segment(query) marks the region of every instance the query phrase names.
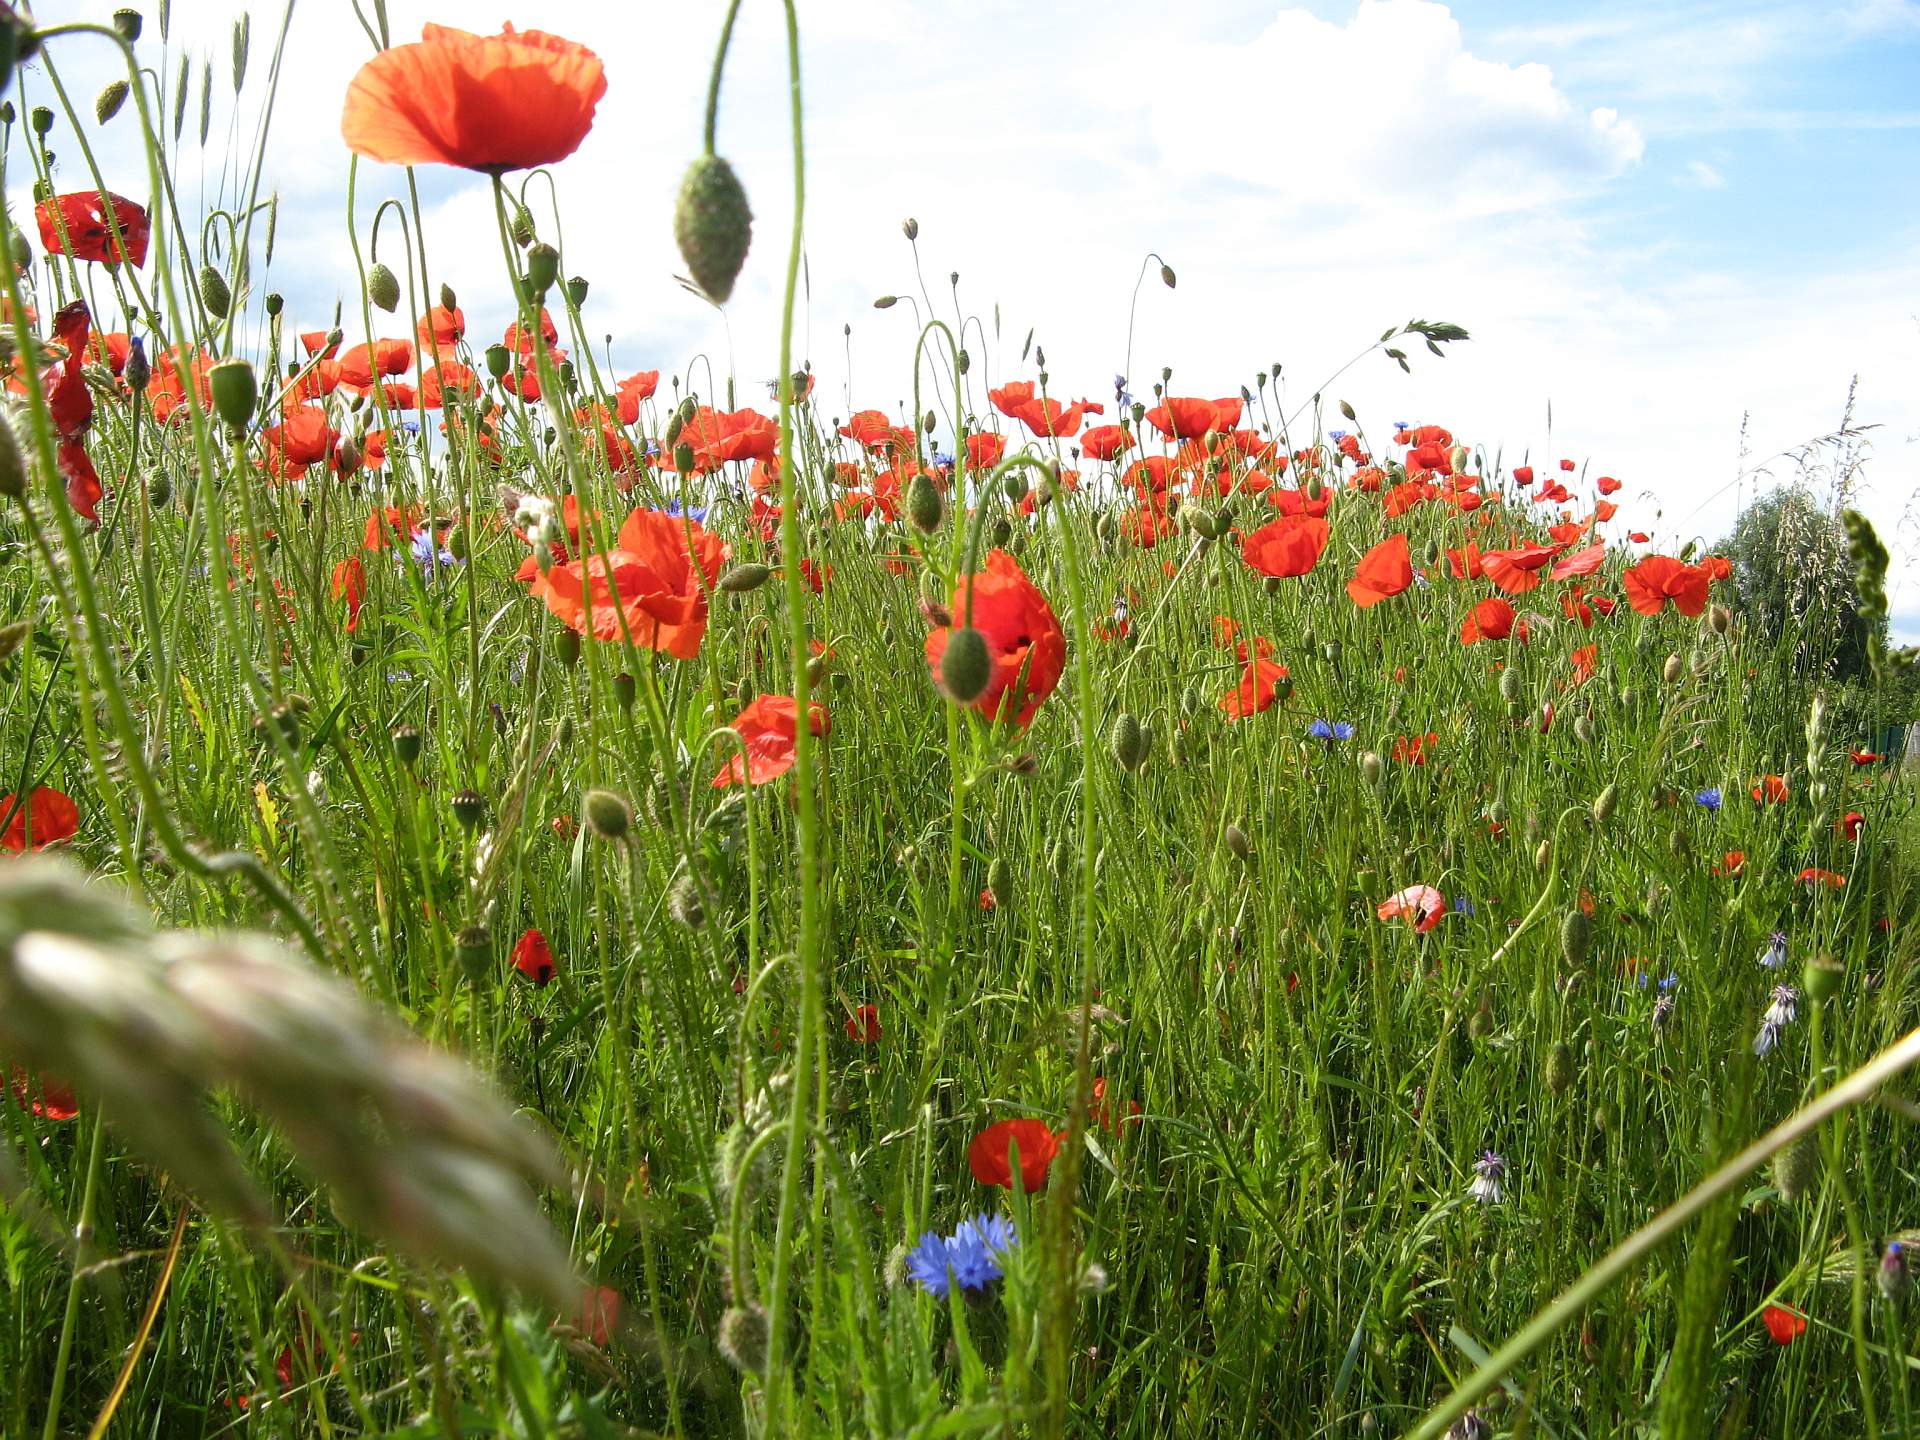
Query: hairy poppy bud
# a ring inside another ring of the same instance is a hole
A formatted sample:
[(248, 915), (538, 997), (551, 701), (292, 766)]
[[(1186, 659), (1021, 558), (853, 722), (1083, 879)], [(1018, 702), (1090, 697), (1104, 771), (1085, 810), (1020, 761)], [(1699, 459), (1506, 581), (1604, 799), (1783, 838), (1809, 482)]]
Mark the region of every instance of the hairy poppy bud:
[(352, 437), (343, 437), (335, 448), (335, 465), (341, 475), (351, 475), (359, 469), (364, 457), (360, 443)]
[(1351, 423), (1357, 423), (1357, 415), (1351, 404), (1345, 400), (1341, 400), (1338, 407), (1344, 418)]
[(747, 562), (732, 566), (719, 577), (715, 587), (724, 593), (735, 594), (749, 593), (760, 588), (766, 583), (772, 573), (770, 567), (763, 564)]
[(1170, 289), (1175, 288), (1177, 278), (1172, 267), (1162, 262), (1160, 273), (1164, 284)]
[(1363, 751), (1359, 759), (1359, 765), (1364, 781), (1370, 785), (1377, 785), (1382, 779), (1384, 772), (1383, 761), (1379, 754), (1371, 750)]
[(1482, 1040), (1494, 1031), (1495, 1023), (1491, 1008), (1490, 996), (1483, 992), (1480, 997), (1478, 1005), (1468, 1022), (1468, 1035), (1475, 1040)]
[(463, 927), (456, 937), (456, 953), (464, 973), (473, 984), (478, 985), (486, 982), (491, 970), (492, 947), (490, 934), (485, 927), (476, 924)]
[(1181, 508), (1180, 517), (1182, 525), (1201, 537), (1210, 540), (1217, 539), (1221, 528), (1218, 521), (1199, 504), (1189, 503)]
[(557, 654), (562, 663), (569, 669), (574, 668), (580, 661), (582, 649), (582, 640), (579, 633), (568, 628), (559, 630), (557, 634)]
[(1452, 472), (1457, 475), (1464, 473), (1469, 454), (1465, 447), (1456, 445), (1451, 451), (1449, 456)]
[(1547, 867), (1551, 858), (1551, 840), (1542, 839), (1535, 852), (1535, 861), (1536, 869), (1544, 871)]
[(1110, 733), (1109, 744), (1110, 753), (1122, 770), (1131, 773), (1137, 771), (1145, 761), (1150, 744), (1146, 731), (1135, 716), (1123, 711), (1117, 718)]
[(198, 274), (198, 285), (203, 304), (212, 315), (219, 318), (226, 318), (231, 308), (231, 290), (224, 276), (212, 265), (203, 265)]
[(533, 243), (535, 236), (535, 225), (533, 216), (529, 208), (523, 203), (516, 203), (510, 228), (511, 236), (517, 246), (524, 249)]
[(884, 310), (894, 307), (898, 302), (898, 296), (891, 294), (885, 294), (875, 299), (872, 307), (878, 310)]
[(1583, 744), (1591, 744), (1594, 738), (1594, 728), (1591, 718), (1584, 713), (1576, 717), (1573, 727), (1576, 738)]
[(1008, 545), (1012, 537), (1013, 532), (1011, 523), (1003, 518), (993, 524), (989, 532), (992, 544), (999, 549)]
[(151, 507), (157, 510), (165, 508), (171, 499), (172, 491), (172, 480), (165, 470), (156, 470), (150, 475), (148, 483), (148, 497)]
[(1822, 1159), (1814, 1136), (1804, 1136), (1792, 1144), (1774, 1154), (1772, 1165), (1773, 1181), (1783, 1200), (1789, 1204), (1795, 1204), (1810, 1191), (1822, 1170)]
[(32, 626), (30, 621), (19, 621), (0, 628), (0, 662), (4, 662), (17, 652), (31, 631)]
[(13, 229), (10, 239), (10, 254), (15, 270), (24, 271), (32, 263), (33, 253), (30, 243), (21, 231)]
[(1522, 678), (1517, 670), (1509, 668), (1502, 671), (1499, 683), (1499, 690), (1502, 698), (1511, 704), (1521, 702), (1523, 695)]
[(683, 874), (671, 886), (667, 900), (667, 911), (675, 921), (689, 930), (699, 930), (705, 926), (706, 914), (698, 888), (690, 874)]
[(97, 95), (95, 105), (96, 121), (103, 125), (112, 119), (123, 106), (130, 92), (128, 82), (122, 79), (110, 82)]
[(691, 445), (683, 443), (674, 446), (672, 458), (676, 472), (682, 475), (690, 475), (695, 467), (695, 456)]
[(558, 278), (559, 254), (555, 247), (544, 241), (533, 245), (526, 253), (526, 281), (528, 292), (535, 304), (540, 303)]
[(485, 814), (486, 804), (484, 797), (473, 789), (464, 789), (455, 793), (450, 802), (455, 818), (464, 829), (470, 831), (475, 828)]
[(1596, 823), (1603, 823), (1611, 817), (1617, 805), (1619, 789), (1617, 784), (1609, 783), (1595, 800), (1592, 807), (1593, 817)]
[(1725, 636), (1730, 630), (1732, 625), (1732, 615), (1728, 607), (1716, 603), (1709, 608), (1708, 616), (1710, 628), (1717, 634)]
[(1252, 857), (1252, 849), (1249, 837), (1235, 824), (1229, 822), (1224, 833), (1224, 842), (1228, 850), (1239, 860), (1244, 863), (1249, 862)]
[(996, 858), (990, 863), (987, 879), (987, 887), (991, 892), (996, 905), (1004, 907), (1012, 900), (1013, 883), (1011, 865), (1003, 858)]
[(450, 286), (443, 282), (439, 288), (439, 303), (441, 307), (450, 313), (458, 309), (456, 293)]
[(1676, 654), (1670, 654), (1664, 663), (1662, 674), (1664, 682), (1670, 685), (1674, 684), (1681, 678), (1684, 668), (1681, 658)]
[(970, 372), (970, 354), (964, 347), (957, 350), (955, 359), (957, 374), (964, 376)]
[(27, 493), (27, 473), (19, 448), (13, 424), (0, 415), (0, 497), (19, 500)]
[(139, 11), (131, 8), (120, 8), (113, 12), (111, 23), (118, 34), (130, 44), (138, 41), (142, 33), (143, 19)]
[(1576, 1077), (1576, 1064), (1571, 1047), (1564, 1042), (1558, 1042), (1550, 1049), (1545, 1066), (1544, 1077), (1547, 1088), (1555, 1097), (1564, 1094), (1571, 1086)]
[(905, 508), (910, 523), (923, 534), (930, 534), (939, 528), (943, 517), (944, 507), (942, 498), (929, 475), (922, 470), (910, 480), (905, 495)]
[(1585, 913), (1577, 907), (1568, 911), (1563, 918), (1560, 929), (1560, 945), (1563, 958), (1571, 965), (1578, 965), (1584, 961), (1589, 951), (1591, 938), (1591, 922)]
[(695, 160), (683, 178), (675, 208), (674, 229), (677, 244), (695, 282), (714, 304), (724, 304), (729, 298), (750, 246), (752, 216), (743, 187), (728, 162), (710, 153)]
[(630, 806), (624, 797), (613, 791), (605, 789), (592, 789), (583, 796), (583, 815), (590, 829), (604, 839), (617, 841), (623, 839), (631, 828), (633, 814)]
[(376, 262), (368, 272), (366, 287), (369, 301), (377, 308), (388, 313), (395, 312), (401, 297), (400, 282), (392, 269), (383, 262)]
[(1802, 985), (1805, 992), (1814, 1002), (1825, 1003), (1838, 994), (1845, 976), (1844, 966), (1830, 955), (1822, 953), (1809, 958), (1803, 969)]
[(397, 757), (403, 765), (411, 768), (419, 758), (423, 743), (421, 732), (412, 725), (402, 724), (395, 727), (391, 733), (391, 740)]
[(909, 217), (902, 222), (902, 229), (905, 236), (910, 242), (916, 241), (919, 231), (919, 227), (916, 219)]
[(768, 1344), (769, 1326), (766, 1312), (757, 1304), (730, 1307), (723, 1314), (717, 1336), (717, 1345), (725, 1359), (743, 1373), (764, 1374), (768, 1361)]
[(1026, 498), (1029, 488), (1028, 482), (1024, 472), (1016, 470), (1008, 472), (1002, 479), (1003, 492), (1010, 503), (1018, 504)]
[(227, 425), (237, 431), (244, 430), (252, 420), (257, 400), (257, 380), (251, 363), (241, 359), (227, 359), (213, 366), (208, 373), (208, 385), (214, 411)]
[(984, 693), (990, 678), (991, 662), (985, 637), (978, 629), (968, 626), (952, 630), (940, 663), (940, 683), (947, 696), (958, 704), (970, 704)]

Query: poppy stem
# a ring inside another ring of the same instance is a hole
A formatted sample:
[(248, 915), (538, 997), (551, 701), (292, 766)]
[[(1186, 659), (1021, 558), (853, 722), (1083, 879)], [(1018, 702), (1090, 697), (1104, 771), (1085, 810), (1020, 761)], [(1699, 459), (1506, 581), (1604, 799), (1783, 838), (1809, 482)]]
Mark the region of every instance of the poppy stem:
[(718, 109), (721, 80), (741, 0), (731, 0), (723, 25), (710, 74), (703, 132), (704, 153), (710, 157), (715, 154)]

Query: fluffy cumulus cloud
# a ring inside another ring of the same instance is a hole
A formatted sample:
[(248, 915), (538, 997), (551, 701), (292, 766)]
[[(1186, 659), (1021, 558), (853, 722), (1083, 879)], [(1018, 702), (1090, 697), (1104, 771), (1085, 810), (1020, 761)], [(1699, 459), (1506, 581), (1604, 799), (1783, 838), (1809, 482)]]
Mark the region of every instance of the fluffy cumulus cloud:
[(1330, 185), (1345, 198), (1400, 204), (1410, 193), (1448, 213), (1484, 215), (1528, 209), (1600, 186), (1640, 160), (1645, 144), (1633, 124), (1608, 107), (1582, 109), (1557, 87), (1551, 69), (1539, 63), (1508, 64), (1481, 58), (1467, 50), (1459, 23), (1446, 6), (1426, 0), (1364, 0), (1344, 24), (1324, 20), (1303, 9), (1284, 9), (1252, 41), (1195, 44), (1173, 58), (1168, 80), (1153, 87), (1152, 133), (1164, 157), (1184, 174), (1199, 171), (1269, 189), (1300, 208), (1323, 203)]

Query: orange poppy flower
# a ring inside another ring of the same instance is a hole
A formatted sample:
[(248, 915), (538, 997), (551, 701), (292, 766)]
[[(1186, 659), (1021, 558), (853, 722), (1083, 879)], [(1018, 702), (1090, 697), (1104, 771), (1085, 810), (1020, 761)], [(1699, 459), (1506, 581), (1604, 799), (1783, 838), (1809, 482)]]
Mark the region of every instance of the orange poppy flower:
[(1396, 533), (1376, 545), (1361, 560), (1352, 579), (1347, 583), (1347, 593), (1359, 608), (1368, 608), (1409, 588), (1413, 579), (1408, 541), (1406, 535)]
[[(744, 757), (729, 745), (730, 758), (712, 782), (713, 788), (725, 788), (739, 784), (760, 785), (783, 775), (794, 766), (797, 734), (797, 708), (792, 695), (768, 694), (754, 697), (732, 722), (746, 748)], [(820, 738), (829, 732), (828, 712), (818, 702), (809, 702), (809, 731)]]
[(707, 626), (708, 593), (729, 553), (725, 544), (695, 521), (653, 510), (638, 510), (621, 526), (613, 552), (554, 566), (548, 575), (545, 599), (550, 611), (579, 634), (591, 629), (599, 640), (610, 641), (622, 636), (622, 615), (636, 645), (685, 660), (697, 656)]
[(1014, 1172), (1013, 1154), (1017, 1146), (1019, 1176), (1023, 1193), (1037, 1194), (1044, 1186), (1048, 1170), (1059, 1149), (1060, 1138), (1042, 1120), (1024, 1118), (999, 1122), (982, 1131), (970, 1144), (968, 1152), (969, 1165), (977, 1181), (984, 1185), (1012, 1189)]
[(1704, 568), (1685, 564), (1668, 556), (1651, 556), (1625, 571), (1623, 581), (1628, 601), (1637, 612), (1649, 616), (1658, 614), (1670, 599), (1684, 616), (1697, 617), (1704, 611), (1708, 599), (1709, 575)]
[(1510, 602), (1498, 597), (1491, 597), (1478, 602), (1461, 628), (1460, 637), (1463, 645), (1471, 645), (1483, 640), (1504, 640), (1510, 636), (1515, 626), (1516, 612)]
[(1724, 854), (1722, 861), (1711, 868), (1716, 876), (1728, 877), (1738, 876), (1743, 870), (1746, 860), (1745, 851), (1729, 851)]
[(1785, 801), (1789, 796), (1789, 786), (1784, 777), (1772, 773), (1760, 778), (1751, 789), (1752, 798), (1757, 802), (1775, 804)]
[(1328, 542), (1330, 532), (1327, 520), (1306, 514), (1284, 514), (1277, 519), (1245, 536), (1240, 555), (1249, 567), (1266, 576), (1288, 578), (1304, 576), (1314, 569)]
[(595, 53), (573, 42), (538, 31), (515, 32), (509, 24), (499, 36), (481, 36), (450, 27), (427, 24), (420, 42), (391, 47), (364, 65), (349, 84), (342, 121), (342, 135), (351, 151), (374, 160), (405, 165), (440, 163), (497, 175), (558, 162), (575, 151), (591, 129), (596, 105), (607, 89), (603, 66)]
[[(989, 683), (971, 706), (992, 720), (1010, 719), (1022, 730), (1057, 686), (1064, 670), (1066, 647), (1064, 634), (1044, 594), (1034, 585), (1011, 555), (997, 548), (990, 553), (984, 570), (964, 578), (953, 594), (951, 613), (956, 624), (966, 622), (968, 594), (972, 595), (971, 623), (985, 637), (990, 663)], [(954, 626), (950, 624), (931, 631), (925, 642), (926, 658), (937, 677)]]
[(18, 853), (39, 849), (71, 838), (78, 831), (78, 811), (75, 802), (63, 792), (42, 785), (32, 791), (25, 804), (17, 804), (18, 794), (10, 793), (0, 800), (0, 815), (12, 814), (5, 830), (0, 833), (0, 849)]
[[(1288, 668), (1257, 654), (1246, 662), (1246, 668), (1238, 686), (1217, 701), (1229, 720), (1239, 720), (1270, 708), (1281, 695), (1281, 682), (1289, 677)], [(1263, 648), (1269, 644), (1263, 639), (1258, 642)]]

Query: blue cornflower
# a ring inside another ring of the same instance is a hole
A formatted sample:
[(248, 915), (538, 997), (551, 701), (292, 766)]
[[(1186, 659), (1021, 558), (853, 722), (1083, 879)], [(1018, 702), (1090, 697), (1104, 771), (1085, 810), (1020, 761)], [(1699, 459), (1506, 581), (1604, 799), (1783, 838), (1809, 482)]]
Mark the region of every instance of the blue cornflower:
[(411, 435), (417, 436), (420, 432), (420, 426), (417, 420), (408, 419), (401, 422), (401, 428)]
[(1341, 429), (1333, 429), (1328, 432), (1329, 437), (1337, 444), (1345, 439), (1349, 432)]
[(1469, 899), (1463, 896), (1457, 896), (1453, 903), (1453, 908), (1456, 913), (1469, 917), (1475, 915), (1476, 911), (1475, 907)]
[(683, 514), (695, 522), (704, 524), (708, 514), (708, 506), (691, 506), (683, 507), (681, 501), (676, 497), (669, 499), (665, 507), (664, 513), (675, 518), (681, 517)]
[(928, 1294), (936, 1298), (944, 1297), (950, 1285), (948, 1250), (947, 1240), (936, 1231), (928, 1231), (922, 1235), (916, 1247), (907, 1255), (907, 1270), (910, 1277)]
[(952, 452), (948, 452), (936, 450), (933, 454), (932, 459), (936, 468), (953, 468), (956, 458)]
[(944, 1237), (933, 1231), (926, 1232), (907, 1256), (908, 1275), (928, 1294), (936, 1298), (943, 1297), (955, 1283), (964, 1291), (982, 1291), (1004, 1275), (997, 1259), (1009, 1252), (1017, 1241), (1011, 1224), (1004, 1216), (983, 1213), (961, 1222), (951, 1237)]
[(1311, 737), (1325, 741), (1344, 740), (1351, 739), (1354, 733), (1354, 725), (1343, 721), (1330, 722), (1323, 719), (1316, 719), (1310, 724), (1308, 733)]
[(1408, 422), (1401, 420), (1392, 421), (1393, 427), (1396, 431), (1403, 431), (1411, 428)]
[(1718, 787), (1706, 787), (1697, 792), (1695, 798), (1697, 804), (1710, 812), (1717, 812), (1721, 810), (1723, 801), (1722, 790)]
[(1114, 387), (1117, 406), (1124, 408), (1130, 406), (1132, 402), (1132, 398), (1128, 385), (1127, 377), (1117, 373), (1114, 378)]
[(1771, 935), (1767, 947), (1761, 951), (1757, 958), (1762, 965), (1771, 970), (1779, 970), (1785, 966), (1788, 960), (1787, 937), (1785, 931), (1773, 931)]
[(441, 547), (431, 527), (423, 527), (412, 536), (411, 550), (414, 560), (429, 574), (435, 573), (440, 566), (450, 566), (458, 563), (456, 557), (449, 551)]

